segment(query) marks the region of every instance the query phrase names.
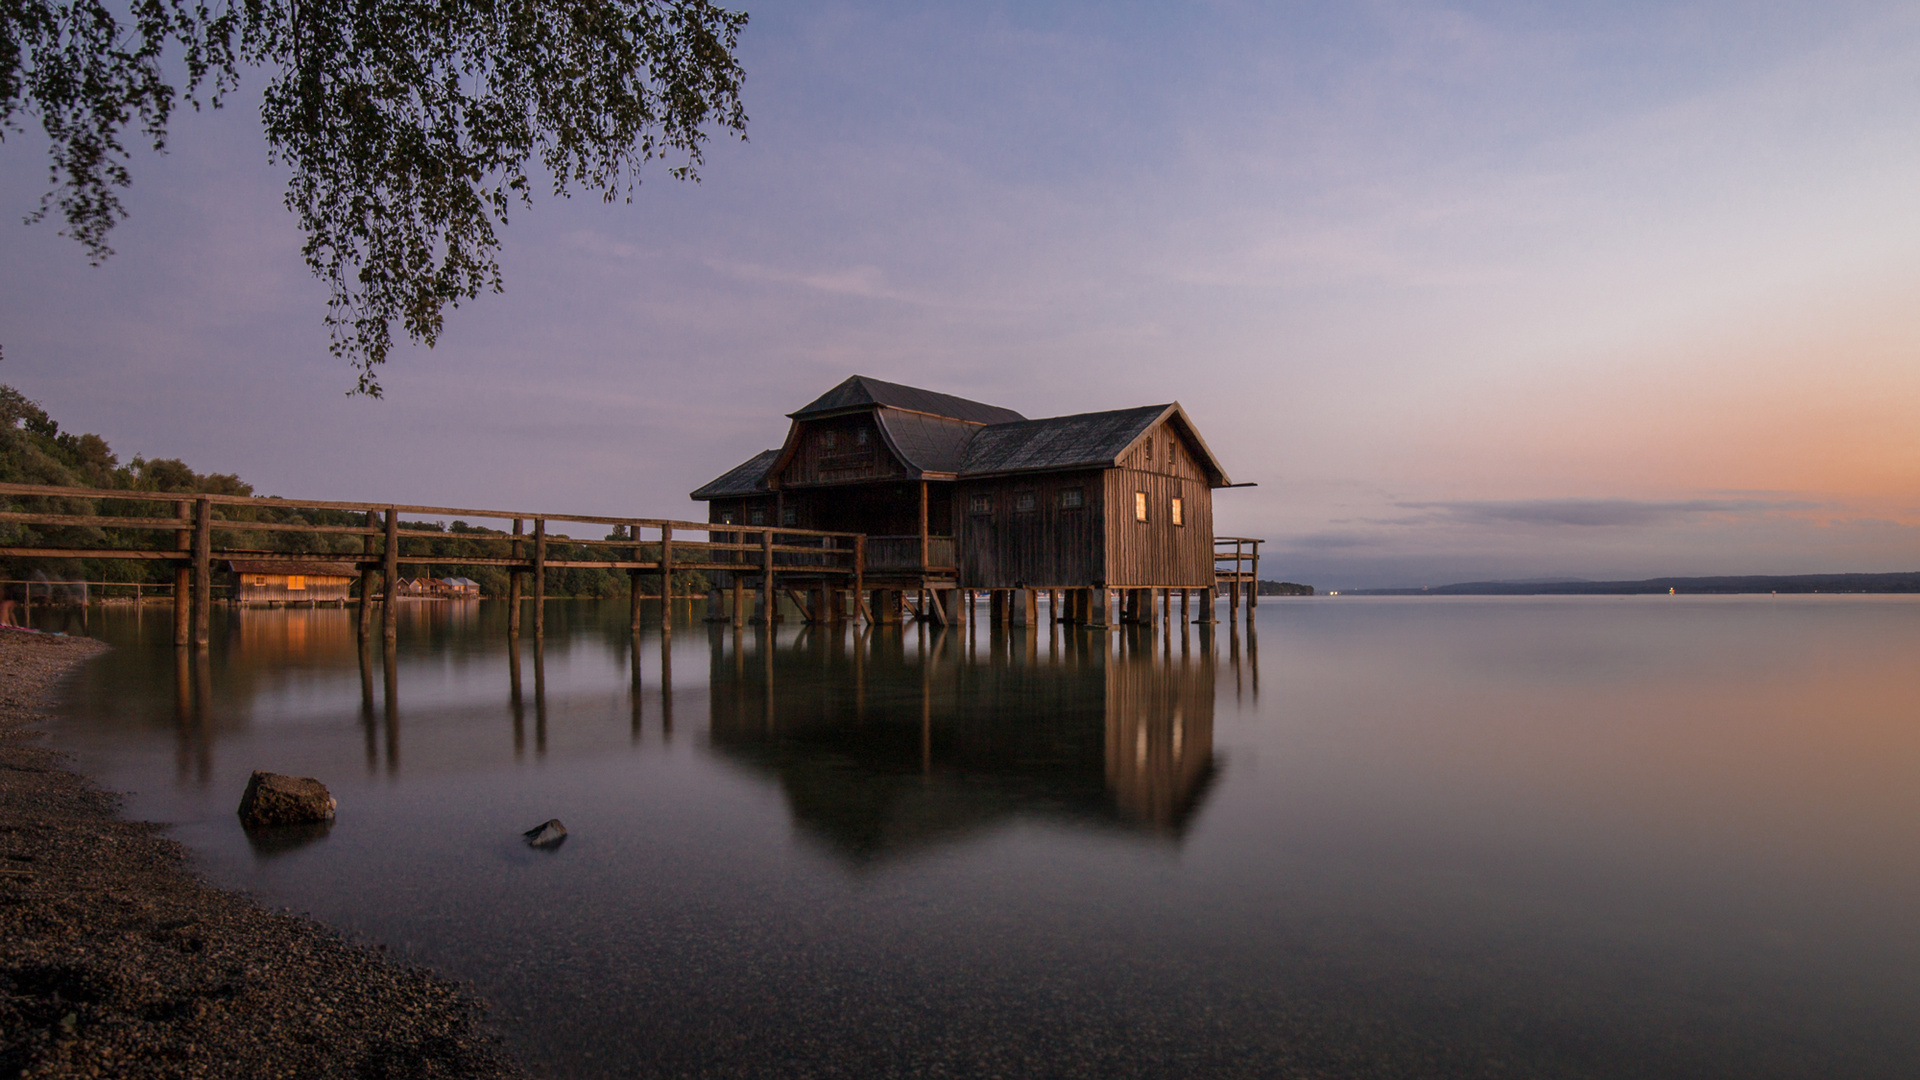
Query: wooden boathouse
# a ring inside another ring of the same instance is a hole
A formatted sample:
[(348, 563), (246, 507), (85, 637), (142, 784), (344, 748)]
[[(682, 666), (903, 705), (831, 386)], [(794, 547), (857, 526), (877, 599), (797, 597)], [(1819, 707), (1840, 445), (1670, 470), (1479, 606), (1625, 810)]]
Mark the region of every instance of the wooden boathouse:
[(244, 605), (329, 604), (345, 604), (358, 569), (350, 563), (316, 561), (292, 562), (236, 559), (227, 561), (231, 602)]
[[(1200, 618), (1210, 619), (1217, 571), (1211, 492), (1234, 485), (1178, 402), (1034, 420), (1003, 407), (855, 375), (792, 414), (783, 445), (761, 452), (690, 494), (707, 505), (710, 524), (830, 530), (865, 534), (865, 586), (876, 590), (875, 618), (886, 621), (904, 593), (919, 598), (922, 616), (949, 622), (962, 596), (989, 589), (997, 610), (1017, 625), (1037, 620), (1037, 595), (1052, 593), (1056, 617), (1103, 626), (1113, 597), (1123, 600), (1122, 621), (1151, 621), (1155, 602), (1179, 596), (1183, 615), (1191, 593), (1200, 592)], [(826, 618), (839, 615), (841, 601), (818, 593)]]

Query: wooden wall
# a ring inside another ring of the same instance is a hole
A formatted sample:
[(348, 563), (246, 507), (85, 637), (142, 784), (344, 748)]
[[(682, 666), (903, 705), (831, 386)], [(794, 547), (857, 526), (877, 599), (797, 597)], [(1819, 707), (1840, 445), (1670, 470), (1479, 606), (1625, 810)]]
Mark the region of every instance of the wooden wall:
[(794, 456), (780, 476), (780, 487), (790, 487), (818, 484), (846, 484), (907, 477), (910, 472), (888, 449), (872, 414), (856, 415), (798, 422), (790, 438), (797, 440)]
[[(1068, 588), (1096, 586), (1103, 573), (1102, 542), (1106, 488), (1099, 470), (1071, 473), (1030, 475), (961, 482), (955, 489), (954, 506), (960, 529), (961, 586), (969, 588)], [(1081, 491), (1084, 506), (1075, 510), (1061, 507), (1061, 495), (1069, 490)], [(992, 512), (978, 515), (970, 509), (974, 496), (991, 496)], [(1021, 496), (1032, 497), (1033, 510), (1019, 509)]]
[(230, 574), (231, 598), (235, 603), (273, 603), (340, 602), (347, 600), (352, 577), (321, 575), (297, 575), (303, 587), (299, 589), (290, 588), (289, 574), (235, 573)]
[[(1105, 473), (1105, 580), (1108, 587), (1210, 587), (1214, 584), (1211, 490), (1203, 473), (1194, 465), (1190, 443), (1163, 424), (1150, 434), (1152, 457), (1148, 456), (1147, 439), (1123, 459), (1123, 466)], [(1136, 492), (1147, 494), (1148, 522), (1136, 521)], [(1184, 525), (1175, 526), (1171, 519), (1171, 500), (1182, 498)]]

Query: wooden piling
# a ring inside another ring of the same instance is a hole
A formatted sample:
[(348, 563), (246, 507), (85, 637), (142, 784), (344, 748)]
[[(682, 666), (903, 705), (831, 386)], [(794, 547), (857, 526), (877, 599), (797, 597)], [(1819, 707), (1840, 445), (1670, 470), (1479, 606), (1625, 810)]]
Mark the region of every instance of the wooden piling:
[[(661, 535), (661, 544), (659, 561), (662, 629), (670, 629), (672, 615), (671, 606), (673, 582), (673, 531), (671, 525), (663, 523), (660, 527)], [(637, 627), (639, 605), (636, 599), (634, 608)]]
[(762, 531), (762, 622), (770, 628), (776, 620), (777, 598), (774, 589), (774, 554), (772, 550), (774, 542), (774, 534), (771, 527)]
[[(510, 637), (517, 640), (521, 634), (523, 573), (519, 566), (515, 565), (509, 569), (508, 609), (508, 632)], [(510, 557), (517, 565), (525, 556), (523, 543), (520, 538), (523, 534), (523, 518), (514, 518), (512, 522), (512, 540), (510, 544)]]
[(537, 643), (544, 639), (546, 584), (546, 531), (544, 518), (534, 518), (533, 563), (534, 592), (533, 596), (534, 612), (534, 635)]
[(398, 589), (398, 568), (399, 548), (397, 507), (390, 506), (385, 513), (383, 554), (383, 579), (382, 631), (384, 647), (392, 649), (397, 641)]
[[(174, 644), (183, 647), (191, 644), (191, 600), (190, 591), (191, 571), (188, 562), (176, 562), (174, 569)], [(193, 545), (193, 534), (189, 524), (176, 532), (175, 544), (176, 550), (190, 553)], [(194, 510), (190, 503), (183, 501), (176, 504), (175, 517), (185, 523), (190, 522)]]
[(194, 573), (193, 591), (194, 609), (194, 642), (197, 647), (205, 647), (210, 643), (211, 588), (211, 501), (204, 497), (196, 500), (192, 556)]
[[(372, 630), (372, 604), (374, 571), (367, 561), (374, 552), (374, 537), (364, 533), (361, 537), (362, 562), (359, 568), (359, 583), (360, 597), (356, 621), (357, 639), (364, 643)], [(376, 526), (375, 512), (369, 511), (363, 514), (363, 527), (370, 529)]]

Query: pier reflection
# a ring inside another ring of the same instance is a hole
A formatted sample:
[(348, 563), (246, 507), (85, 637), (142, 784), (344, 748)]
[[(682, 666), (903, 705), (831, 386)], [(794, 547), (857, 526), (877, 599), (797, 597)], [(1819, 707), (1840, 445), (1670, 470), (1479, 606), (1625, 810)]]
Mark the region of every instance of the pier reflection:
[(1074, 629), (1024, 630), (977, 625), (958, 627), (808, 628), (789, 638), (754, 631), (710, 634), (710, 740), (719, 753), (777, 780), (802, 831), (850, 861), (871, 861), (971, 835), (1023, 817), (1074, 822), (1178, 842), (1201, 807), (1216, 771), (1213, 737), (1217, 669), (1212, 634), (1183, 635), (1178, 652), (1151, 627), (1100, 635)]

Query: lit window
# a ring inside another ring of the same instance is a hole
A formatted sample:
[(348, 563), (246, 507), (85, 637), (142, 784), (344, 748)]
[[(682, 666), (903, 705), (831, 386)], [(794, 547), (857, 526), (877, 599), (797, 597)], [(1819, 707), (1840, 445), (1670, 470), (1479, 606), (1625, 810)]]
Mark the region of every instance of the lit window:
[(1035, 510), (1037, 503), (1036, 495), (1031, 492), (1023, 492), (1016, 495), (1015, 511), (1020, 512), (1031, 512)]
[(990, 514), (993, 508), (991, 495), (981, 494), (971, 495), (969, 502), (969, 512), (973, 514)]
[(1062, 509), (1076, 509), (1084, 507), (1084, 494), (1082, 489), (1075, 488), (1066, 490), (1061, 493), (1060, 502)]
[(1183, 501), (1179, 496), (1171, 499), (1171, 523), (1175, 526), (1184, 526)]
[(306, 580), (304, 575), (288, 575), (287, 580), (287, 589), (291, 591), (304, 591), (306, 588)]
[(1135, 507), (1136, 521), (1145, 522), (1149, 521), (1148, 512), (1148, 498), (1146, 493), (1138, 491), (1135, 494)]

